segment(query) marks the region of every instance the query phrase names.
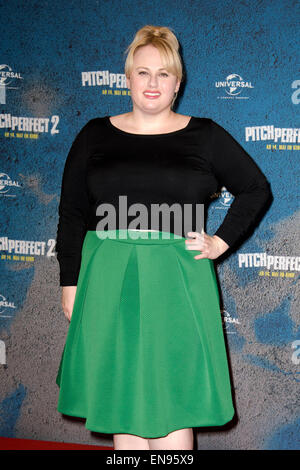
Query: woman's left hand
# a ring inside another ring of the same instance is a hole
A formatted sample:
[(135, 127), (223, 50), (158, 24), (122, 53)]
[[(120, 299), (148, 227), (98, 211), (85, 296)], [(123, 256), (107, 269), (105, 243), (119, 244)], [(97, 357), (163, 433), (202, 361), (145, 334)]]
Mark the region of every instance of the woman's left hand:
[(190, 237), (193, 237), (193, 239), (186, 239), (186, 249), (191, 250), (200, 250), (201, 254), (194, 256), (194, 259), (201, 259), (205, 258), (214, 259), (218, 258), (221, 255), (230, 247), (226, 242), (216, 235), (210, 236), (202, 230), (201, 234), (197, 232), (189, 232), (186, 234)]

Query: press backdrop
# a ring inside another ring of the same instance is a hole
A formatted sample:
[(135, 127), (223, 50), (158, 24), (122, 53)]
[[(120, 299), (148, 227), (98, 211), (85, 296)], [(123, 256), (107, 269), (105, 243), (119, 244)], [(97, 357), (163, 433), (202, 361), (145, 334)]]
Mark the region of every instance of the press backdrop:
[[(62, 173), (68, 150), (81, 127), (93, 117), (123, 113), (131, 110), (131, 99), (124, 80), (124, 51), (138, 29), (146, 24), (171, 26), (181, 43), (187, 78), (176, 111), (184, 114), (212, 118), (230, 132), (254, 159), (270, 181), (274, 200), (256, 230), (216, 267), (223, 294), (222, 315), (232, 377), (233, 391), (237, 413), (234, 421), (222, 428), (197, 429), (198, 449), (300, 449), (300, 421), (299, 385), (300, 377), (299, 282), (298, 230), (299, 224), (298, 190), (300, 74), (297, 65), (299, 61), (299, 4), (291, 0), (209, 0), (151, 0), (113, 0), (23, 1), (0, 2), (0, 12), (3, 27), (0, 60), (0, 208), (1, 212), (0, 339), (0, 436), (41, 439), (57, 441), (112, 444), (112, 435), (92, 433), (84, 427), (84, 420), (63, 417), (56, 410), (58, 391), (55, 379), (69, 323), (61, 310), (58, 263), (54, 251)], [(210, 205), (206, 230), (211, 236), (225, 216), (233, 198), (225, 189)]]

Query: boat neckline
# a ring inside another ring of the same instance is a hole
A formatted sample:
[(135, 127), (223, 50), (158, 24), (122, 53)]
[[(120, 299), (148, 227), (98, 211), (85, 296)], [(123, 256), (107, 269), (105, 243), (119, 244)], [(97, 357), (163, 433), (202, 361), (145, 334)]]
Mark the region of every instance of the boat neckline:
[(185, 131), (189, 128), (192, 123), (194, 119), (194, 116), (191, 116), (186, 126), (180, 129), (166, 133), (152, 134), (140, 134), (128, 132), (121, 129), (120, 129), (114, 125), (112, 123), (110, 119), (111, 116), (107, 115), (106, 117), (106, 121), (109, 126), (110, 127), (117, 132), (125, 135), (141, 137), (160, 137), (172, 135), (184, 132)]

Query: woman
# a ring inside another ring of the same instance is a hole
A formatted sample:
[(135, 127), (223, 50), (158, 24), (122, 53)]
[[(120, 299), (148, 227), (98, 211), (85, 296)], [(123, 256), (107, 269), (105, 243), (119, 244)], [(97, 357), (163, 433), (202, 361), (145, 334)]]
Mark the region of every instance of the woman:
[[(193, 427), (222, 425), (231, 420), (234, 414), (216, 279), (213, 262), (238, 240), (257, 218), (270, 194), (267, 180), (247, 153), (223, 128), (210, 119), (182, 115), (171, 111), (182, 80), (182, 67), (176, 36), (166, 27), (145, 26), (139, 30), (129, 47), (125, 67), (128, 87), (131, 91), (132, 111), (124, 114), (93, 119), (86, 124), (75, 139), (66, 161), (62, 183), (57, 236), (57, 257), (60, 264), (60, 284), (62, 288), (62, 307), (70, 323), (68, 334), (56, 381), (60, 388), (58, 411), (66, 414), (86, 418), (86, 429), (113, 434), (114, 449), (193, 449)], [(168, 211), (175, 202), (182, 208), (205, 202), (223, 185), (236, 197), (215, 235), (211, 236), (195, 229), (194, 211), (184, 215), (189, 228), (188, 234), (181, 230), (183, 221)], [(128, 222), (136, 203), (149, 214), (159, 204), (165, 204), (164, 221), (169, 213), (168, 226), (143, 218), (136, 224)], [(120, 197), (126, 197), (128, 214), (120, 203)]]

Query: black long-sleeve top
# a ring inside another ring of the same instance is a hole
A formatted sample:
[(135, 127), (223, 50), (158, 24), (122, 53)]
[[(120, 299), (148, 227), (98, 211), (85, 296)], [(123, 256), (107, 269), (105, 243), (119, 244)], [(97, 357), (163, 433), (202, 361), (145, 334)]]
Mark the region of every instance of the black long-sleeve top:
[[(164, 134), (133, 134), (119, 129), (111, 123), (109, 116), (91, 119), (81, 130), (74, 140), (65, 163), (62, 180), (56, 243), (57, 258), (60, 266), (60, 286), (77, 285), (81, 261), (81, 250), (87, 230), (99, 230), (99, 221), (104, 220), (105, 215), (96, 215), (97, 207), (104, 203), (112, 204), (116, 211), (116, 224), (113, 229), (127, 228), (119, 225), (119, 195), (127, 196), (127, 207), (135, 203), (141, 203), (148, 208), (148, 214), (151, 214), (150, 204), (188, 204), (194, 207), (198, 204), (207, 204), (214, 193), (224, 186), (235, 197), (222, 223), (215, 233), (231, 247), (247, 230), (260, 214), (271, 193), (270, 186), (266, 178), (254, 161), (234, 138), (225, 129), (209, 118), (192, 117), (185, 128)], [(135, 227), (164, 230), (163, 226), (152, 227), (150, 221), (146, 227)], [(128, 224), (138, 216), (127, 216)], [(175, 233), (172, 221), (168, 231)], [(112, 229), (101, 226), (100, 230)], [(194, 221), (191, 230), (195, 231)]]

